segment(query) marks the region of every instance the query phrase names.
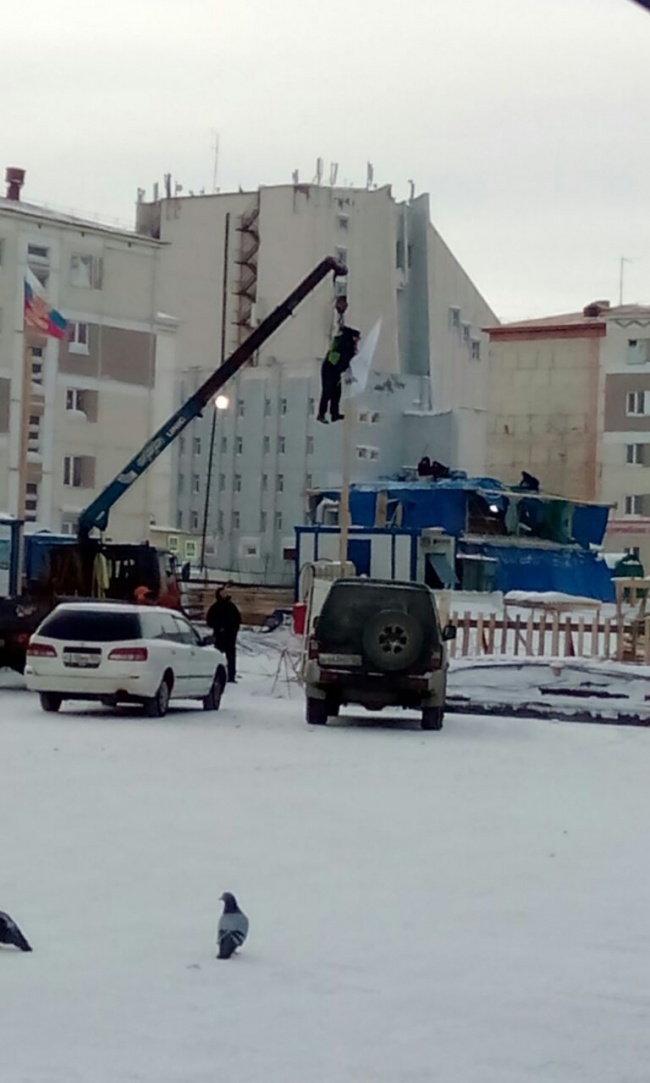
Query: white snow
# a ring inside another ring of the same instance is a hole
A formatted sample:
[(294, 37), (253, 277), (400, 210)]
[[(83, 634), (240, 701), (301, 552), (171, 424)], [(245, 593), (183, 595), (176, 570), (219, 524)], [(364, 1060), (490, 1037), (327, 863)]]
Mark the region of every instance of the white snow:
[[(289, 680), (270, 639), (249, 635), (241, 658), (242, 682), (228, 690), (219, 714), (176, 708), (163, 720), (145, 720), (135, 709), (117, 714), (84, 704), (47, 716), (13, 678), (0, 691), (0, 908), (11, 912), (35, 947), (31, 956), (0, 948), (0, 1077), (8, 1083), (399, 1083), (647, 1083), (650, 1058), (650, 928), (648, 908), (650, 733), (642, 729), (449, 715), (442, 733), (422, 733), (413, 716), (372, 716), (351, 709), (325, 729), (305, 727), (301, 690)], [(250, 937), (239, 956), (226, 964), (213, 958), (221, 891), (234, 890), (251, 921)]]

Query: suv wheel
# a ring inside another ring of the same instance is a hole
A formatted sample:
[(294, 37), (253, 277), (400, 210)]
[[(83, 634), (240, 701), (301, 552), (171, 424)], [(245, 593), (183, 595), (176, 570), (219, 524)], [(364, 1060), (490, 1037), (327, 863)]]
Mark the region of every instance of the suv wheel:
[(323, 700), (308, 696), (306, 699), (306, 720), (308, 724), (315, 725), (326, 725), (328, 716), (328, 708), (326, 700)]
[(164, 717), (167, 713), (169, 705), (171, 689), (168, 679), (164, 677), (155, 695), (144, 702), (144, 712), (147, 717)]
[(370, 619), (363, 633), (363, 648), (367, 660), (381, 671), (393, 672), (406, 669), (418, 660), (423, 644), (423, 631), (417, 619), (409, 613), (395, 610), (382, 610)]
[(226, 682), (226, 676), (223, 667), (219, 667), (216, 672), (209, 692), (202, 700), (204, 710), (209, 711), (215, 711), (219, 709), (221, 700)]
[(40, 703), (43, 710), (49, 713), (53, 713), (58, 712), (61, 706), (63, 697), (59, 694), (50, 692), (42, 692), (40, 695)]
[(444, 709), (441, 707), (423, 707), (422, 712), (421, 728), (424, 730), (433, 730), (438, 731), (443, 728)]

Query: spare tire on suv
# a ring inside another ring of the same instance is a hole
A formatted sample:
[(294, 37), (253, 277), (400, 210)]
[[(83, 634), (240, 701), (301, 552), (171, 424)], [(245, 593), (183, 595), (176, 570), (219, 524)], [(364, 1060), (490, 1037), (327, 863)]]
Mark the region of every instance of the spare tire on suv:
[(341, 704), (360, 704), (372, 710), (394, 705), (422, 710), (422, 729), (441, 729), (446, 689), (447, 658), (444, 641), (455, 636), (455, 628), (441, 629), (433, 593), (424, 584), (359, 578), (334, 581), (326, 598), (310, 640), (305, 672), (308, 723), (324, 724), (329, 716), (336, 715)]

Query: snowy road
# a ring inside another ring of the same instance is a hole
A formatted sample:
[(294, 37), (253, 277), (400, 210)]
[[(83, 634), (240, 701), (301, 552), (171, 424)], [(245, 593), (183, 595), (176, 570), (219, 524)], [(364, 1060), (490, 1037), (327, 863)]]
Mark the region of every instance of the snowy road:
[[(650, 1063), (650, 922), (648, 908), (650, 735), (647, 730), (450, 716), (443, 733), (422, 734), (416, 726), (352, 713), (322, 730), (303, 725), (301, 692), (282, 683), (278, 699), (247, 655), (243, 682), (228, 694), (217, 716), (179, 708), (157, 721), (78, 706), (57, 716), (41, 714), (36, 698), (18, 689), (0, 689), (0, 906), (14, 915), (35, 947), (31, 956), (0, 949), (0, 1077), (8, 1083), (219, 1083), (448, 1083), (647, 1083)], [(222, 890), (234, 890), (251, 919), (251, 935), (240, 957), (226, 964), (213, 960), (213, 944)]]

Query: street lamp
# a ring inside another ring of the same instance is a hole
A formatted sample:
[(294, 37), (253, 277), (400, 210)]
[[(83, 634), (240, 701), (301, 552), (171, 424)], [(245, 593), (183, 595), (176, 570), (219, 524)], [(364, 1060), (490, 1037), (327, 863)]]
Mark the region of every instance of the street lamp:
[(219, 394), (213, 400), (213, 411), (209, 449), (203, 522), (201, 552), (200, 569), (203, 573), (205, 566), (205, 554), (210, 496), (213, 466), (214, 449), (217, 417), (218, 413), (228, 409), (230, 401), (227, 395)]

